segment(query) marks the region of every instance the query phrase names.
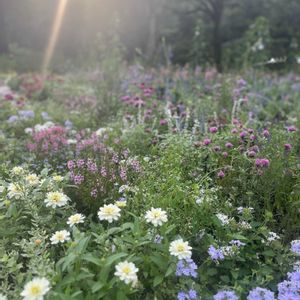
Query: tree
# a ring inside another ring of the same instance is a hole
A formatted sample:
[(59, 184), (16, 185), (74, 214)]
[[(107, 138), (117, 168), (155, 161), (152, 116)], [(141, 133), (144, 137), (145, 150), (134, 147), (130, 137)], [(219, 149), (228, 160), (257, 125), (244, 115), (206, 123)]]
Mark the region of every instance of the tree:
[(9, 4), (9, 0), (1, 0), (0, 3), (0, 54), (3, 53), (7, 53), (8, 51), (7, 31), (6, 23), (5, 18), (5, 10), (7, 7), (8, 2)]

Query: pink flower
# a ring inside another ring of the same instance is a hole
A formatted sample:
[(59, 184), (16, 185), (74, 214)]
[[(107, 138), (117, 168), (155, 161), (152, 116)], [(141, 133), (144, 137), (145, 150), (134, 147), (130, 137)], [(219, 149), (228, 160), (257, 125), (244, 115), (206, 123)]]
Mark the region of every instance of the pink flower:
[(235, 128), (234, 127), (231, 131), (232, 134), (234, 134), (238, 133), (238, 130)]
[(262, 133), (265, 138), (268, 138), (270, 135), (269, 131), (266, 129), (262, 131), (264, 132)]
[(218, 172), (217, 175), (219, 178), (224, 178), (225, 176), (225, 174), (222, 170)]
[(286, 152), (287, 150), (287, 152), (291, 150), (292, 149), (292, 145), (290, 144), (284, 144), (284, 148)]
[(233, 144), (229, 142), (228, 141), (225, 145), (225, 147), (231, 149), (229, 148), (233, 148)]
[(167, 125), (168, 121), (167, 123), (167, 120), (163, 119), (161, 119), (159, 123), (160, 123), (161, 126), (163, 126)]
[(216, 127), (210, 127), (209, 129), (210, 133), (217, 133), (218, 132), (218, 128)]
[(207, 145), (211, 144), (211, 139), (205, 138), (203, 141), (203, 145), (207, 146)]
[(294, 132), (298, 129), (296, 127), (292, 125), (293, 126), (288, 126), (287, 129), (288, 132)]
[(222, 154), (224, 158), (227, 158), (228, 157), (228, 153), (227, 152), (223, 152)]
[(270, 162), (269, 161), (268, 159), (264, 158), (259, 158), (255, 160), (255, 163), (256, 167), (265, 168), (269, 167)]

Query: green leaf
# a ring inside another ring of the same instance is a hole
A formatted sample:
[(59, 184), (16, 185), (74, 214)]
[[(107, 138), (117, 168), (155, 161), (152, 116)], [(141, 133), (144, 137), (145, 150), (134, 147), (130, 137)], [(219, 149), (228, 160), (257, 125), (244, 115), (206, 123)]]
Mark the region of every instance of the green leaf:
[(105, 266), (109, 266), (117, 260), (123, 257), (128, 256), (128, 254), (123, 252), (119, 253), (117, 253), (111, 256), (110, 256), (106, 259)]
[(102, 260), (101, 259), (94, 256), (90, 253), (86, 254), (81, 257), (82, 259), (95, 264), (99, 266), (102, 266), (103, 264)]
[(218, 273), (217, 269), (213, 268), (209, 268), (207, 271), (207, 274), (211, 276), (213, 276), (217, 274)]
[(164, 276), (160, 275), (159, 275), (155, 277), (153, 283), (153, 287), (155, 287), (163, 282), (164, 278)]

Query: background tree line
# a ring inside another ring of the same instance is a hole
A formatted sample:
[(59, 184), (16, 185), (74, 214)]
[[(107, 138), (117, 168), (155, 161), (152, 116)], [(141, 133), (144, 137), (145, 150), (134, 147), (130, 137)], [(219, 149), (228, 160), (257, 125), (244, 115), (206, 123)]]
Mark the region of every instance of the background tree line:
[[(98, 46), (115, 47), (111, 43), (112, 37), (117, 36), (119, 45), (128, 60), (141, 59), (151, 64), (163, 63), (167, 62), (183, 64), (188, 63), (195, 65), (215, 65), (219, 71), (266, 62), (272, 58), (280, 58), (289, 66), (297, 63), (297, 57), (300, 57), (300, 0), (294, 0), (121, 0), (69, 0), (55, 53), (57, 61), (86, 64), (93, 60), (94, 49)], [(40, 65), (50, 34), (57, 7), (60, 0), (0, 0), (0, 63), (8, 57), (12, 60), (22, 56), (28, 67), (33, 69)]]

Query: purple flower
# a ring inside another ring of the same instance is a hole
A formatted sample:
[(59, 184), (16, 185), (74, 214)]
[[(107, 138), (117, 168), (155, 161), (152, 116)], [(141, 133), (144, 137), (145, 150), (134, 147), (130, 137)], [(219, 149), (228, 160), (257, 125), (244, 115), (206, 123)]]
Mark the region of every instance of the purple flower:
[(225, 290), (224, 291), (220, 291), (215, 295), (214, 296), (214, 300), (238, 300), (238, 298), (235, 293), (236, 292)]
[(226, 148), (233, 148), (233, 144), (229, 142), (228, 141), (225, 145)]
[(225, 176), (225, 174), (222, 170), (218, 172), (217, 175), (219, 178), (224, 178)]
[(73, 177), (73, 180), (76, 185), (80, 185), (84, 180), (84, 176), (80, 174), (76, 175)]
[(293, 241), (290, 249), (291, 251), (299, 255), (300, 255), (300, 240), (295, 240), (297, 241)]
[(291, 150), (292, 149), (292, 145), (290, 144), (284, 144), (284, 148), (286, 152), (287, 150), (287, 152)]
[(234, 127), (231, 131), (232, 134), (234, 134), (238, 133), (238, 130), (235, 128)]
[(234, 245), (238, 247), (244, 246), (247, 245), (239, 240), (231, 240), (229, 243), (229, 244)]
[(228, 153), (227, 152), (223, 152), (222, 154), (224, 158), (227, 158), (228, 157)]
[(197, 299), (197, 292), (195, 290), (191, 289), (188, 292), (182, 291), (178, 293), (177, 298), (179, 300), (192, 300)]
[(73, 170), (71, 169), (75, 168), (75, 164), (74, 161), (71, 160), (67, 162), (67, 166), (69, 170)]
[(295, 132), (297, 130), (295, 126), (291, 125), (293, 126), (288, 126), (287, 129), (288, 132)]
[(252, 150), (248, 151), (247, 150), (247, 155), (250, 157), (255, 157), (256, 156), (256, 152)]
[(218, 132), (218, 128), (216, 127), (210, 127), (209, 129), (210, 133), (217, 133)]
[(14, 123), (18, 121), (19, 119), (19, 117), (15, 115), (13, 115), (9, 117), (7, 121), (9, 123)]
[(83, 159), (78, 159), (76, 163), (78, 168), (80, 168), (84, 166), (85, 162)]
[(168, 121), (167, 123), (167, 120), (163, 119), (161, 119), (159, 123), (162, 127), (163, 126), (167, 125)]
[(269, 131), (266, 129), (262, 131), (264, 132), (262, 133), (265, 138), (268, 138), (270, 135)]
[(185, 260), (179, 260), (177, 264), (176, 275), (177, 276), (190, 276), (194, 278), (198, 277), (197, 276), (197, 272), (196, 271), (198, 267), (192, 259), (187, 259)]
[(274, 294), (274, 292), (270, 291), (270, 290), (258, 287), (250, 291), (249, 295), (247, 296), (247, 300), (273, 300), (275, 299)]
[(27, 119), (34, 118), (35, 114), (34, 111), (28, 110), (21, 110), (20, 109), (19, 114), (22, 119)]
[(92, 197), (96, 198), (98, 193), (97, 189), (95, 188), (90, 192), (92, 193), (90, 193)]
[(300, 298), (300, 282), (298, 281), (288, 281), (286, 280), (278, 284), (278, 299), (281, 300), (299, 300)]
[(243, 79), (242, 78), (238, 80), (237, 83), (238, 87), (241, 88), (246, 86), (247, 84), (247, 82)]
[(247, 136), (247, 132), (246, 131), (242, 131), (239, 136), (242, 138), (246, 137)]
[(205, 138), (203, 141), (203, 145), (207, 146), (208, 145), (211, 143), (211, 139)]
[(268, 167), (270, 163), (268, 159), (264, 158), (259, 159), (259, 158), (255, 160), (255, 163), (256, 167), (266, 168)]
[(300, 270), (297, 270), (297, 271), (289, 273), (288, 274), (288, 279), (291, 281), (295, 281), (300, 282)]
[(51, 119), (48, 113), (46, 112), (41, 112), (41, 116), (43, 120), (50, 120)]
[(66, 120), (64, 125), (65, 125), (66, 128), (71, 129), (73, 126), (73, 124), (70, 120)]
[(218, 249), (216, 248), (212, 245), (211, 244), (208, 250), (208, 253), (210, 256), (212, 260), (222, 260), (224, 259), (224, 255), (221, 249)]
[(159, 244), (162, 242), (163, 238), (163, 237), (157, 234), (158, 235), (155, 235), (154, 239), (154, 243)]

